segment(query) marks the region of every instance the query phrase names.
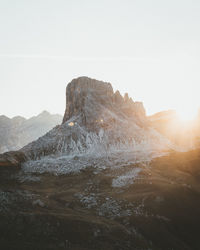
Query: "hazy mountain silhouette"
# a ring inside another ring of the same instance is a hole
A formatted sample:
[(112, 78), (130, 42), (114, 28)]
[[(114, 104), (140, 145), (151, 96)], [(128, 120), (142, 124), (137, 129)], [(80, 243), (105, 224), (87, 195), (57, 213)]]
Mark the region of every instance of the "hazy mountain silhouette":
[(42, 113), (29, 119), (25, 119), (24, 117), (18, 116), (15, 117), (11, 119), (5, 116), (4, 115), (0, 116), (0, 152), (2, 153), (7, 151), (16, 150), (20, 149), (21, 148), (32, 141), (36, 140), (37, 139), (41, 136), (43, 135), (55, 126), (61, 123), (62, 117), (59, 115), (52, 115), (46, 111), (43, 111)]

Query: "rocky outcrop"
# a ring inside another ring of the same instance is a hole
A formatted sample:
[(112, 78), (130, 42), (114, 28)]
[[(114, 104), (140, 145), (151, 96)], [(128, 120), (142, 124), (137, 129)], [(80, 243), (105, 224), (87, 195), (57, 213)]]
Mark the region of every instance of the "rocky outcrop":
[(129, 98), (127, 92), (123, 98), (119, 91), (113, 92), (112, 84), (85, 77), (79, 77), (79, 78), (72, 80), (68, 85), (66, 89), (66, 108), (63, 120), (63, 124), (70, 119), (75, 120), (82, 126), (83, 125), (90, 130), (96, 129), (98, 126), (98, 121), (103, 121), (108, 120), (109, 112), (111, 112), (115, 114), (123, 119), (133, 119), (137, 123), (145, 120), (145, 110), (142, 103), (138, 102), (133, 102), (131, 98)]
[(94, 126), (95, 122), (102, 114), (102, 110), (101, 105), (107, 108), (111, 108), (112, 102), (113, 90), (111, 84), (95, 80), (85, 77), (81, 77), (71, 81), (68, 85), (66, 89), (66, 107), (65, 114), (63, 119), (63, 123), (69, 120), (73, 117), (79, 117), (79, 124), (92, 128)]

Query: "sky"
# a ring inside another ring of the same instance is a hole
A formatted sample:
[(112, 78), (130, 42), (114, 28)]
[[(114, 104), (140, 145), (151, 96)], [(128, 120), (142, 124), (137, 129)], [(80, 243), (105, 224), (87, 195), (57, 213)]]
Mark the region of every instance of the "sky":
[(72, 79), (81, 76), (86, 76), (112, 83), (114, 90), (119, 89), (122, 94), (126, 92), (136, 101), (142, 101), (149, 115), (162, 110), (174, 109), (185, 118), (195, 115), (200, 105), (200, 0), (194, 0), (98, 0), (0, 0), (0, 115), (4, 114), (10, 117), (21, 115), (27, 118), (46, 110), (52, 113), (64, 114), (65, 104), (65, 88)]

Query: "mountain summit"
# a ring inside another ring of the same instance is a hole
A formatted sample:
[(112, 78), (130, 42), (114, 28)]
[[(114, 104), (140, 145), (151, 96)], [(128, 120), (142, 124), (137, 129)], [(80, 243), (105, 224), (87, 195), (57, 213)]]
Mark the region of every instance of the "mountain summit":
[(127, 92), (123, 98), (117, 90), (114, 94), (111, 84), (106, 82), (100, 81), (86, 77), (79, 77), (79, 78), (72, 80), (68, 85), (66, 89), (66, 108), (63, 120), (63, 123), (71, 119), (74, 120), (74, 119), (82, 125), (92, 130), (97, 127), (99, 123), (106, 122), (108, 126), (109, 121), (113, 125), (118, 117), (122, 119), (127, 119), (131, 118), (137, 122), (140, 120), (145, 120), (145, 111), (142, 102), (135, 102), (129, 97)]

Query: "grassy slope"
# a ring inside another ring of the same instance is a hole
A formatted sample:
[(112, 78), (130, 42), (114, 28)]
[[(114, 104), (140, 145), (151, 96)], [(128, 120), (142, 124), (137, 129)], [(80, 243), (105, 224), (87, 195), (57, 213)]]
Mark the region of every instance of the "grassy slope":
[[(155, 250), (166, 249), (182, 250), (187, 249), (195, 250), (200, 249), (200, 242), (199, 238), (200, 222), (200, 150), (184, 153), (172, 153), (168, 156), (156, 159), (147, 166), (143, 166), (143, 170), (134, 184), (121, 188), (113, 188), (111, 184), (114, 172), (109, 170), (104, 170), (98, 174), (94, 173), (93, 168), (87, 169), (76, 175), (54, 176), (43, 173), (39, 182), (21, 182), (10, 177), (18, 175), (18, 170), (2, 168), (0, 178), (0, 189), (8, 194), (12, 202), (1, 201), (1, 207), (5, 202), (7, 208), (0, 212), (0, 243), (1, 249), (42, 249), (80, 249), (151, 249)], [(97, 203), (86, 199), (92, 195)], [(25, 198), (28, 194), (33, 194), (31, 200)]]

